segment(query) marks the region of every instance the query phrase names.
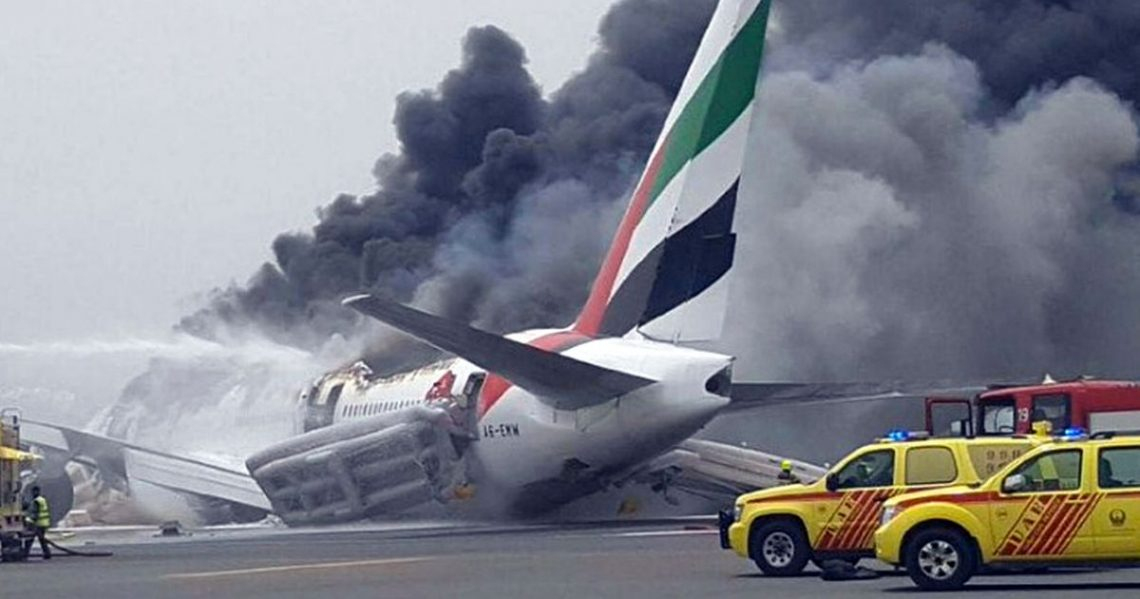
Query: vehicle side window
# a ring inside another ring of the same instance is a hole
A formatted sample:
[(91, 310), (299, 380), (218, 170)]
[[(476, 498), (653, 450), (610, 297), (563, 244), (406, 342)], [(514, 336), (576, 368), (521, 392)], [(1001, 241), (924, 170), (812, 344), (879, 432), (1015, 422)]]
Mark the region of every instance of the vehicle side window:
[(1080, 450), (1073, 449), (1046, 453), (1028, 461), (1015, 470), (1010, 476), (1019, 475), (1024, 476), (1025, 484), (1017, 492), (1068, 491), (1080, 489), (1080, 478), (1081, 454)]
[(915, 485), (943, 484), (953, 482), (958, 476), (957, 466), (953, 454), (948, 447), (927, 447), (911, 448), (906, 451), (906, 462), (905, 485)]
[(1140, 447), (1129, 447), (1125, 448), (1108, 448), (1100, 450), (1098, 462), (1098, 483), (1101, 489), (1124, 488), (1135, 488), (1140, 487)]
[(845, 489), (894, 486), (894, 471), (895, 453), (893, 449), (885, 449), (865, 453), (857, 457), (843, 467), (836, 475), (837, 489)]
[(1050, 422), (1053, 431), (1062, 431), (1071, 426), (1070, 407), (1070, 399), (1068, 394), (1051, 394), (1047, 395), (1037, 395), (1032, 397), (1032, 410), (1030, 416), (1030, 423), (1045, 421)]

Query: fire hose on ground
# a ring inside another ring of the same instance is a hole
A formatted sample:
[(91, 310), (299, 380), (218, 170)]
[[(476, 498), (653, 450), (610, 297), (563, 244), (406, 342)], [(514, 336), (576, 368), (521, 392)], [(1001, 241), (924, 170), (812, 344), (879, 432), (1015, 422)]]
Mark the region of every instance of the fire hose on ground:
[[(110, 557), (114, 555), (111, 551), (83, 551), (63, 546), (48, 538), (46, 543), (53, 549), (58, 551), (64, 556), (87, 557)], [(42, 553), (33, 553), (29, 552), (26, 558), (38, 557), (42, 557)]]

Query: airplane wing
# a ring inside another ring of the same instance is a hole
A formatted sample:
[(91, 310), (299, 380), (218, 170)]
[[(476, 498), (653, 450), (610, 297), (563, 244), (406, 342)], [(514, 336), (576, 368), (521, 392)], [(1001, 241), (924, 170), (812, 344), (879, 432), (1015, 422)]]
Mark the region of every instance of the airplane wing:
[[(752, 449), (701, 439), (687, 439), (672, 451), (652, 461), (644, 469), (630, 477), (635, 481), (653, 484), (662, 483), (665, 488), (674, 488), (704, 497), (719, 500), (730, 500), (743, 493), (782, 484), (778, 477), (784, 457)], [(793, 471), (801, 481), (810, 482), (819, 479), (826, 473), (826, 468), (800, 460), (790, 460), (793, 465)]]
[[(730, 392), (731, 402), (726, 411), (747, 409), (759, 406), (783, 403), (809, 403), (843, 401), (861, 401), (878, 400), (894, 397), (936, 396), (973, 398), (976, 394), (999, 385), (980, 383), (976, 381), (928, 381), (924, 382), (900, 381), (879, 382), (775, 383), (734, 383)], [(1020, 383), (1010, 385), (1020, 387)]]
[(460, 356), (488, 371), (501, 375), (515, 384), (545, 398), (556, 400), (560, 409), (575, 409), (590, 406), (649, 385), (655, 381), (627, 373), (605, 368), (544, 350), (371, 295), (360, 295), (344, 299), (344, 304), (440, 349)]
[[(786, 457), (753, 448), (694, 438), (684, 441), (670, 452), (639, 468), (632, 479), (683, 491), (719, 501), (728, 501), (741, 493), (783, 484), (778, 478), (781, 464)], [(841, 413), (847, 409), (842, 404), (858, 404), (862, 402), (872, 405), (895, 401), (913, 401), (915, 397), (971, 397), (993, 386), (959, 381), (897, 382), (874, 383), (734, 383), (731, 393), (732, 402), (724, 409), (737, 419), (746, 411), (771, 406), (814, 406), (816, 410), (832, 406)], [(815, 481), (826, 473), (826, 469), (806, 461), (792, 459), (793, 471), (802, 482)]]
[(128, 481), (140, 481), (176, 491), (220, 499), (267, 511), (272, 510), (269, 501), (247, 471), (219, 462), (213, 463), (202, 458), (189, 458), (151, 449), (127, 442), (72, 428), (33, 420), (23, 419), (21, 438), (28, 443), (61, 452), (97, 467), (105, 473), (117, 475)]

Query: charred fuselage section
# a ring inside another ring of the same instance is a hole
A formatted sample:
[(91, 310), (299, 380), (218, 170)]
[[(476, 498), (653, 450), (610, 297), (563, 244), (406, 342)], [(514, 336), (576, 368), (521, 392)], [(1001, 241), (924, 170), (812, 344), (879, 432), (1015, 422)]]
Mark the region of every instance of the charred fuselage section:
[(337, 421), (338, 405), (341, 413), (350, 412), (342, 402), (359, 406), (377, 386), (393, 382), (373, 380), (367, 367), (359, 363), (323, 376), (300, 395), (304, 433), (255, 453), (245, 461), (248, 470), (268, 498), (275, 513), (290, 525), (308, 525), (346, 522), (402, 512), (424, 504), (445, 503), (466, 480), (464, 455), (473, 438), (474, 401), (478, 388), (453, 396), (442, 391), (428, 401), (389, 412)]

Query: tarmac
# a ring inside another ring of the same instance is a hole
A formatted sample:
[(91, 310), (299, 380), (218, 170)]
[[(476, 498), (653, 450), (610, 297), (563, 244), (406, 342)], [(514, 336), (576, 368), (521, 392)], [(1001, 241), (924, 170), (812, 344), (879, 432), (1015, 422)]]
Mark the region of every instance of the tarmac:
[[(870, 560), (863, 563), (884, 572), (883, 578), (866, 581), (830, 582), (820, 580), (814, 570), (796, 578), (773, 579), (762, 576), (753, 564), (719, 548), (715, 529), (690, 523), (660, 523), (631, 526), (594, 525), (542, 526), (377, 525), (360, 528), (309, 530), (241, 528), (196, 531), (191, 537), (156, 538), (154, 530), (82, 531), (64, 543), (77, 549), (114, 552), (112, 557), (58, 557), (49, 561), (0, 564), (0, 595), (14, 597), (314, 597), (455, 597), (466, 599), (517, 597), (803, 597), (895, 597), (919, 594), (904, 574)], [(1140, 591), (1140, 569), (1062, 571), (1041, 575), (978, 576), (961, 592), (944, 594), (940, 597), (1128, 597)]]

